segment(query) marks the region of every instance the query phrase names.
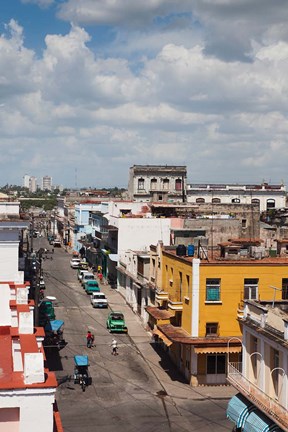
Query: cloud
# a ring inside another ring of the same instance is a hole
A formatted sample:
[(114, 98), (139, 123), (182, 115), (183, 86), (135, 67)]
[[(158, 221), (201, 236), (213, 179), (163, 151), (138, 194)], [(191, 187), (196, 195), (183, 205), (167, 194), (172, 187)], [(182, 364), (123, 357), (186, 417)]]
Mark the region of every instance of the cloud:
[(37, 5), (42, 8), (46, 8), (52, 5), (55, 1), (53, 0), (22, 0), (20, 1), (24, 4), (33, 4)]
[[(67, 34), (46, 34), (45, 47), (41, 55), (25, 47), (24, 29), (14, 20), (10, 21), (0, 39), (0, 120), (1, 134), (0, 149), (5, 155), (0, 163), (3, 178), (19, 178), (19, 170), (39, 176), (47, 173), (53, 176), (57, 184), (74, 185), (74, 174), (77, 167), (78, 185), (113, 186), (127, 186), (129, 166), (135, 164), (188, 164), (189, 181), (259, 181), (268, 176), (277, 179), (286, 178), (287, 142), (287, 81), (288, 43), (272, 30), (279, 14), (275, 13), (265, 31), (262, 25), (267, 18), (262, 16), (256, 27), (254, 38), (246, 38), (249, 48), (249, 61), (243, 61), (243, 47), (239, 40), (240, 55), (232, 61), (224, 56), (224, 46), (220, 42), (220, 23), (236, 19), (236, 11), (228, 0), (211, 3), (207, 1), (191, 3), (201, 19), (202, 29), (188, 27), (179, 31), (170, 27), (157, 35), (156, 27), (146, 33), (140, 29), (121, 30), (122, 40), (119, 32), (105, 53), (94, 49), (92, 32), (74, 23)], [(134, 3), (135, 13), (146, 7), (146, 22), (173, 12), (172, 2), (152, 1)], [(95, 11), (102, 5), (111, 22), (124, 22), (124, 12), (113, 2), (96, 1)], [(210, 23), (218, 32), (221, 55), (211, 51), (210, 39), (203, 37), (204, 28)], [(141, 52), (142, 41), (148, 54), (139, 56), (139, 67), (135, 67), (135, 59), (131, 57), (131, 52)], [(244, 7), (239, 11), (239, 17), (248, 20)], [(84, 5), (92, 7), (90, 3), (82, 1), (79, 6), (83, 15)], [(129, 45), (124, 48), (124, 32)], [(71, 1), (66, 3), (66, 7), (76, 5)], [(252, 24), (249, 33), (253, 37)]]

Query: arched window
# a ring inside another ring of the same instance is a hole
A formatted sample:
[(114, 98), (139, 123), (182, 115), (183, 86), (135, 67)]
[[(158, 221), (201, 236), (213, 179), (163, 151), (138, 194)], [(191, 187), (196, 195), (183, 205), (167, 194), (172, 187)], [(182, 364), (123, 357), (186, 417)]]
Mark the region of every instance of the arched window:
[(233, 203), (240, 203), (240, 199), (238, 198), (234, 198), (230, 201)]
[(157, 188), (157, 179), (153, 178), (155, 179), (151, 179), (150, 186), (151, 186), (151, 190), (156, 190)]
[(221, 199), (219, 198), (212, 198), (212, 202), (213, 204), (217, 204), (221, 203)]
[(196, 201), (197, 204), (200, 204), (205, 203), (205, 199), (203, 198), (197, 198)]
[(260, 199), (254, 198), (251, 200), (252, 205), (253, 204), (260, 204)]
[(177, 191), (181, 191), (182, 189), (182, 180), (180, 179), (176, 179), (175, 182), (175, 190)]
[(163, 179), (163, 189), (165, 190), (169, 190), (169, 179)]
[(275, 207), (275, 200), (273, 199), (267, 199), (267, 210), (270, 209), (274, 209)]
[(138, 190), (144, 190), (144, 180), (143, 178), (139, 178), (138, 181)]

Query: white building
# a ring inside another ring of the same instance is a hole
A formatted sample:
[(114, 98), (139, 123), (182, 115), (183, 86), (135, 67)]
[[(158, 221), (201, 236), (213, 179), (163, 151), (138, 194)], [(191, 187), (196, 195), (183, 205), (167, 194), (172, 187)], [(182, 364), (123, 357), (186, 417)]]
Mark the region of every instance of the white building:
[(29, 227), (29, 222), (19, 219), (19, 203), (4, 203), (0, 205), (0, 337), (0, 432), (37, 432), (40, 426), (42, 432), (62, 432), (63, 430), (55, 401), (57, 383), (55, 375), (43, 366), (45, 357), (42, 343), (45, 334), (43, 328), (34, 328), (34, 300), (28, 300), (29, 284), (24, 283), (24, 273), (19, 270), (19, 246), (21, 231)]
[(195, 204), (202, 204), (206, 203), (215, 204), (259, 204), (261, 212), (271, 209), (286, 207), (286, 188), (283, 184), (277, 185), (270, 185), (267, 183), (263, 183), (259, 185), (221, 184), (187, 184), (187, 202)]
[(24, 187), (29, 189), (30, 180), (30, 176), (26, 174), (23, 176), (23, 185)]
[(228, 403), (227, 415), (235, 424), (238, 431), (268, 431), (288, 431), (288, 312), (288, 301), (277, 302), (253, 301), (245, 301), (244, 316), (238, 319), (243, 327), (243, 352), (242, 363), (228, 363), (228, 381), (240, 392)]
[(52, 189), (52, 177), (51, 177), (47, 175), (43, 177), (42, 176), (41, 184), (41, 188), (42, 190), (46, 190), (51, 191)]
[(37, 178), (33, 176), (31, 176), (29, 180), (29, 191), (33, 193), (37, 191)]

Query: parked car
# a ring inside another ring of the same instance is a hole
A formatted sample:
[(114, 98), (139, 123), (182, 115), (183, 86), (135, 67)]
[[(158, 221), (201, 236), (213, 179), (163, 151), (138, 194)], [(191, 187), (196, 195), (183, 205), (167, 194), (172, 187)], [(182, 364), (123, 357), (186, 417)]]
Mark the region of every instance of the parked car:
[(91, 280), (86, 281), (84, 287), (85, 291), (87, 294), (91, 294), (95, 292), (100, 292), (100, 288), (97, 281), (95, 280), (89, 279)]
[(76, 269), (78, 269), (80, 267), (81, 261), (79, 258), (72, 258), (70, 262), (70, 264), (71, 268)]
[(56, 247), (61, 247), (61, 243), (60, 240), (56, 239), (53, 241), (53, 246)]
[(122, 312), (114, 312), (116, 311), (109, 313), (106, 323), (107, 329), (111, 332), (126, 332), (127, 334), (128, 330), (125, 321), (124, 316)]
[(85, 283), (89, 280), (95, 280), (94, 275), (94, 274), (90, 272), (85, 272), (87, 273), (84, 273), (81, 280), (81, 284), (84, 289), (85, 287)]
[(81, 283), (83, 275), (86, 273), (89, 273), (88, 270), (78, 269), (77, 277), (80, 283)]
[(107, 308), (108, 306), (108, 301), (104, 293), (102, 292), (96, 292), (91, 295), (91, 303), (94, 309), (95, 308)]

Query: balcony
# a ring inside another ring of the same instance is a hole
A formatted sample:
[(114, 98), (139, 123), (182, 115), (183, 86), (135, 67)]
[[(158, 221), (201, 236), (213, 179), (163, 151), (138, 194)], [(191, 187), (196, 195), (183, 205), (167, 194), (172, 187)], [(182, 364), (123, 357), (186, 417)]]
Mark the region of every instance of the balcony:
[(227, 381), (232, 385), (258, 408), (265, 414), (269, 417), (284, 430), (288, 430), (288, 424), (287, 411), (284, 406), (281, 405), (278, 400), (269, 396), (256, 385), (251, 382), (243, 376), (242, 371), (242, 363), (233, 363), (228, 362), (228, 374)]
[(160, 302), (164, 301), (168, 301), (169, 297), (168, 292), (164, 291), (160, 291), (158, 290), (156, 291), (156, 295), (155, 297), (156, 301)]
[(174, 311), (182, 311), (183, 309), (183, 302), (173, 301), (169, 299), (168, 302), (168, 309), (170, 309)]

